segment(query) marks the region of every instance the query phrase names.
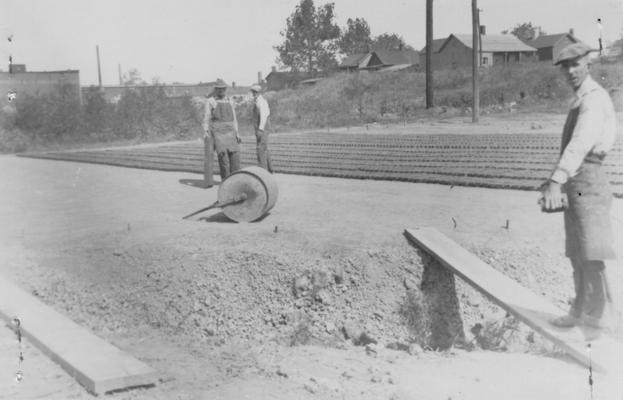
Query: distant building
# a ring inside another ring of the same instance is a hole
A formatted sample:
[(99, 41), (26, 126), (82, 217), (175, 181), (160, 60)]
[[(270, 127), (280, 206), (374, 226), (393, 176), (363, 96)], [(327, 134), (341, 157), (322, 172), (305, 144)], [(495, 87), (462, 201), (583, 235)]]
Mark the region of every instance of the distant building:
[[(520, 41), (516, 36), (507, 34), (508, 35), (481, 35), (480, 66), (486, 66), (511, 64), (526, 61), (532, 61), (536, 60), (536, 49)], [(437, 52), (434, 52), (431, 60), (433, 69), (468, 67), (472, 66), (472, 46), (473, 40), (471, 34), (451, 34), (444, 42)]]
[(356, 71), (360, 68), (360, 64), (369, 53), (358, 53), (347, 56), (339, 65), (338, 68), (341, 70), (348, 72)]
[[(163, 89), (166, 96), (170, 98), (178, 98), (186, 96), (195, 97), (208, 96), (213, 92), (215, 82), (209, 82), (192, 85), (193, 84), (180, 84), (160, 85)], [(127, 86), (112, 85), (110, 86), (102, 86), (101, 90), (106, 100), (113, 103), (118, 102), (122, 95), (129, 91), (134, 91), (149, 90), (158, 87), (153, 85)], [(227, 95), (232, 96), (245, 96), (249, 94), (251, 88), (244, 86), (230, 86), (227, 90)], [(86, 92), (97, 86), (81, 87), (83, 97)]]
[(26, 65), (24, 64), (10, 64), (9, 67), (9, 72), (13, 73), (17, 73), (26, 72)]
[(305, 72), (278, 71), (274, 68), (265, 78), (266, 82), (266, 91), (276, 91), (286, 89), (290, 89), (294, 88), (298, 86), (301, 81), (307, 80), (311, 78), (309, 74)]
[(403, 69), (412, 67), (417, 68), (420, 63), (419, 53), (414, 50), (375, 50), (368, 53), (355, 54), (347, 57), (339, 66), (340, 70), (348, 71), (363, 70), (389, 70), (387, 69), (396, 70)]
[[(432, 40), (432, 47), (433, 59), (435, 58), (435, 54), (438, 53), (441, 48), (447, 39), (448, 38), (439, 38), (441, 39), (436, 39)], [(420, 50), (419, 55), (419, 64), (424, 68), (426, 64), (426, 62), (427, 46), (425, 46)]]
[(69, 93), (76, 96), (77, 101), (81, 101), (81, 96), (79, 74), (79, 70), (27, 72), (24, 64), (14, 64), (10, 66), (10, 72), (0, 72), (0, 91), (3, 104), (8, 101), (6, 93), (15, 92), (17, 102), (23, 95), (38, 96), (43, 96), (55, 92), (62, 86), (66, 85), (69, 89)]
[(554, 60), (560, 51), (566, 46), (574, 43), (581, 42), (579, 39), (575, 38), (571, 32), (569, 33), (564, 33), (540, 36), (533, 40), (525, 41), (526, 44), (537, 49), (537, 56), (540, 61), (549, 60)]

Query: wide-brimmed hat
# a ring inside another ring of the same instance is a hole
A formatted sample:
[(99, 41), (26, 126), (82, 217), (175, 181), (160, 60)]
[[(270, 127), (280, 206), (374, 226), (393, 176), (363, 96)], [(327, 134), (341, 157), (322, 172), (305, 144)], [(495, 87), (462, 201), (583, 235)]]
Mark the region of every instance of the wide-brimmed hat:
[(579, 42), (567, 46), (562, 49), (559, 53), (554, 62), (554, 65), (557, 65), (565, 61), (574, 59), (585, 56), (591, 52), (598, 51), (597, 49), (594, 49), (584, 43)]
[(228, 86), (225, 81), (221, 80), (223, 79), (218, 78), (215, 83), (214, 87), (217, 88), (227, 88)]
[(256, 92), (261, 92), (262, 88), (259, 84), (255, 84), (250, 87), (250, 89), (251, 91)]

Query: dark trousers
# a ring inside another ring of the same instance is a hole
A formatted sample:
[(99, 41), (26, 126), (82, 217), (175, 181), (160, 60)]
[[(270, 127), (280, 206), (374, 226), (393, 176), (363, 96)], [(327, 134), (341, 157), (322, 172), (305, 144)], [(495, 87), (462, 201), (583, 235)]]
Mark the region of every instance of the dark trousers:
[(272, 164), (268, 147), (268, 132), (264, 131), (262, 132), (256, 131), (256, 147), (258, 163), (260, 166), (272, 173)]
[(213, 175), (213, 171), (214, 149), (214, 144), (212, 139), (209, 135), (208, 137), (204, 138), (204, 181), (207, 186), (214, 186)]
[(576, 297), (571, 308), (571, 314), (575, 317), (579, 317), (583, 313), (597, 320), (602, 317), (605, 307), (607, 294), (605, 272), (605, 265), (603, 261), (595, 261), (576, 259), (572, 258), (571, 261), (573, 268), (573, 273)]
[(226, 150), (218, 153), (218, 159), (220, 172), (221, 182), (225, 180), (230, 174), (240, 169), (240, 155), (239, 151), (234, 151)]

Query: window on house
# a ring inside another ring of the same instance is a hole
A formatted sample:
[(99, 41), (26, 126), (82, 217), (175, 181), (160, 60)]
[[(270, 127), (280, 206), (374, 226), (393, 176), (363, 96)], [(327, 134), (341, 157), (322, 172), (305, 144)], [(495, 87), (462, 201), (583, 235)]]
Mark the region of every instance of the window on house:
[(488, 65), (488, 57), (483, 57), (482, 62), (483, 65)]

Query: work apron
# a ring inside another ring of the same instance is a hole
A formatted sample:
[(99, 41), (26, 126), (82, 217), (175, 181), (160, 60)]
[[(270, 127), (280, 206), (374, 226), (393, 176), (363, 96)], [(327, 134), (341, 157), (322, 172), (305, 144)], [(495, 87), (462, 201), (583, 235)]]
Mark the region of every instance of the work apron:
[[(585, 158), (577, 174), (569, 179), (563, 187), (568, 199), (568, 207), (564, 213), (566, 240), (566, 256), (578, 260), (603, 260), (615, 258), (610, 212), (612, 201), (612, 194), (607, 177), (602, 167), (604, 157), (589, 152)], [(563, 139), (561, 148), (563, 152), (571, 138), (579, 112), (579, 108), (574, 108), (569, 112), (563, 133)]]
[(216, 107), (212, 110), (211, 123), (211, 134), (214, 139), (214, 145), (216, 153), (233, 152), (239, 151), (239, 145), (237, 141), (234, 120), (233, 107), (227, 98), (222, 100), (216, 100)]

